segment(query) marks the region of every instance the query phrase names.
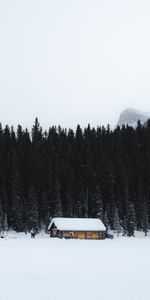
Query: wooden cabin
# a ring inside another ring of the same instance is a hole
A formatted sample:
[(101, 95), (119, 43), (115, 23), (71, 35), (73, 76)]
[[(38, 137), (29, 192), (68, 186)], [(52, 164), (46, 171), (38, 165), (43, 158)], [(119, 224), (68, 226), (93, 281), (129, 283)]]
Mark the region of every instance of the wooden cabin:
[(50, 233), (50, 237), (56, 237), (69, 239), (73, 238), (74, 239), (105, 239), (106, 229), (104, 225), (100, 219), (82, 218), (53, 218), (49, 225), (48, 229)]

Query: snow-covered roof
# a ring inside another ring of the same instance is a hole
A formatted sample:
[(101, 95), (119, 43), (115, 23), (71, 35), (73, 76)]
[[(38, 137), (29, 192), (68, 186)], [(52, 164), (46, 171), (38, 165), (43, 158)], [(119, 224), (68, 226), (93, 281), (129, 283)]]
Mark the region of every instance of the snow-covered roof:
[(52, 225), (55, 224), (56, 228), (59, 230), (66, 231), (64, 230), (81, 231), (106, 231), (106, 229), (104, 225), (100, 219), (90, 218), (53, 218), (48, 228), (50, 230)]

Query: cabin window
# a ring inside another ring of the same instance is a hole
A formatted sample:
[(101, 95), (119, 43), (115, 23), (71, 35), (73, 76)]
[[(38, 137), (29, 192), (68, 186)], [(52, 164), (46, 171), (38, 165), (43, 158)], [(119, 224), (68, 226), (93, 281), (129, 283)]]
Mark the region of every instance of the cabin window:
[(80, 239), (85, 239), (85, 235), (86, 236), (84, 232), (80, 232), (79, 234), (78, 232), (77, 238)]
[(72, 238), (73, 236), (73, 232), (68, 231), (64, 231), (66, 232), (63, 232), (63, 237), (66, 238)]
[(99, 233), (98, 232), (94, 232), (93, 234), (92, 232), (92, 239), (99, 239)]
[(92, 236), (91, 232), (86, 232), (86, 239), (91, 239), (92, 237)]
[(103, 233), (101, 231), (99, 234), (100, 239), (101, 238), (103, 238)]
[(77, 239), (78, 237), (78, 233), (76, 231), (74, 234), (74, 238)]

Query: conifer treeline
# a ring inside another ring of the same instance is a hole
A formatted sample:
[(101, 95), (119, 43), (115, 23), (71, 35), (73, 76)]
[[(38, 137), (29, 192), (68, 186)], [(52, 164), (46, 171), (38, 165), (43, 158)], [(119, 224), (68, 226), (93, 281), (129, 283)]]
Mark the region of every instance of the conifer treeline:
[(100, 217), (106, 225), (119, 232), (120, 228), (123, 227), (125, 233), (133, 236), (135, 228), (143, 230), (146, 235), (149, 226), (150, 216), (150, 120), (147, 127), (143, 127), (139, 121), (136, 130), (129, 126), (117, 127), (113, 132), (108, 125), (106, 129), (103, 126), (96, 129), (88, 127), (83, 130), (78, 124), (76, 131), (69, 129), (68, 131), (60, 128), (51, 127), (48, 132), (43, 132), (37, 119), (36, 118), (31, 134), (19, 125), (16, 133), (7, 126), (4, 129), (0, 124), (0, 231), (7, 228), (12, 228), (17, 231), (27, 231), (34, 227), (37, 230), (48, 225), (50, 218), (55, 216), (74, 217)]

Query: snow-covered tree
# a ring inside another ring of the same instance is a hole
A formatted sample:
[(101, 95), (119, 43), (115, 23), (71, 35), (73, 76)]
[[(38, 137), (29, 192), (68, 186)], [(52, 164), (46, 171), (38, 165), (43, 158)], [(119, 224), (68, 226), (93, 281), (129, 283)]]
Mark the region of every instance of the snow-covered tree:
[(108, 231), (109, 227), (109, 222), (108, 218), (107, 211), (105, 211), (104, 216), (104, 217), (103, 221), (106, 228), (106, 233)]
[(149, 229), (148, 211), (146, 204), (146, 203), (143, 204), (142, 213), (142, 229), (145, 234), (146, 237)]
[(117, 207), (115, 207), (113, 217), (113, 229), (115, 233), (116, 231), (117, 235), (118, 237), (120, 232), (121, 234), (121, 226), (119, 216), (119, 212)]
[(136, 215), (134, 206), (135, 205), (131, 202), (128, 203), (127, 219), (127, 232), (128, 236), (134, 236), (134, 232), (136, 228)]
[(28, 199), (28, 228), (29, 230), (33, 229), (37, 231), (39, 227), (39, 219), (38, 206), (38, 202), (37, 193), (34, 186), (33, 185), (30, 189)]
[(0, 233), (3, 229), (3, 216), (4, 218), (3, 213), (2, 204), (2, 200), (0, 196)]
[(103, 221), (104, 216), (103, 215), (103, 209), (102, 198), (100, 188), (97, 184), (96, 189), (94, 195), (94, 200), (93, 198), (95, 205), (95, 217), (96, 217)]
[(11, 201), (12, 205), (11, 218), (12, 227), (17, 231), (23, 231), (24, 229), (23, 219), (24, 215), (24, 201), (23, 192), (22, 183), (19, 172), (18, 171), (16, 167), (14, 167), (14, 170), (12, 178), (12, 186)]
[(7, 232), (8, 230), (8, 222), (7, 213), (4, 214), (4, 219), (3, 228), (4, 232)]
[(62, 204), (61, 193), (60, 184), (58, 180), (56, 179), (54, 191), (55, 203), (55, 216), (58, 217), (62, 217), (63, 215), (63, 209)]
[(127, 230), (127, 222), (125, 216), (124, 218), (122, 226), (123, 224), (123, 234), (121, 235), (126, 236), (127, 236), (128, 231)]

